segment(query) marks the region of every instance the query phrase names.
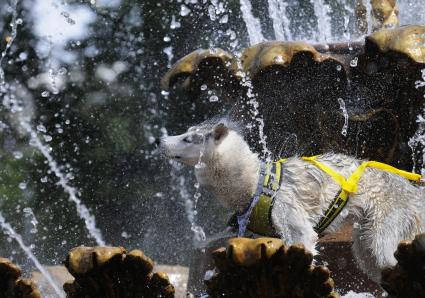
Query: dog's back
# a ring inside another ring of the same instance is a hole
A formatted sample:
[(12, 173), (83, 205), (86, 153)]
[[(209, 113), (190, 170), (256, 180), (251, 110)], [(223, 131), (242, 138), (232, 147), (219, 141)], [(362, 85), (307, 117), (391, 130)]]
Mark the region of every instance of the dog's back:
[[(414, 238), (416, 234), (425, 232), (425, 193), (424, 188), (415, 184), (398, 174), (370, 167), (366, 169), (358, 182), (357, 191), (350, 195), (349, 210), (354, 217), (353, 238), (354, 242), (353, 249), (360, 266), (375, 280), (379, 280), (381, 270), (385, 267), (396, 263), (394, 253), (400, 241)], [(346, 159), (352, 165), (358, 166), (359, 162), (343, 155), (336, 155), (335, 157), (329, 156), (329, 162), (333, 163), (333, 167), (340, 165), (343, 169), (346, 162), (340, 162), (339, 159)], [(349, 172), (353, 170), (352, 166), (345, 167)]]
[[(373, 168), (367, 168), (357, 184), (357, 191), (349, 195), (349, 203), (328, 228), (326, 232), (332, 232), (338, 229), (350, 213), (354, 219), (353, 236), (354, 243), (353, 248), (354, 254), (361, 268), (375, 280), (379, 280), (381, 269), (390, 265), (394, 265), (396, 261), (393, 255), (399, 242), (406, 239), (413, 239), (415, 235), (425, 231), (425, 192), (423, 187), (418, 187), (406, 179), (396, 174)], [(334, 181), (332, 177), (316, 166), (299, 158), (291, 158), (282, 166), (282, 186), (278, 196), (278, 201), (283, 201), (275, 203), (277, 210), (273, 210), (274, 223), (288, 234), (292, 233), (284, 226), (294, 226), (305, 231), (302, 236), (303, 242), (311, 243), (315, 236), (306, 225), (314, 226), (323, 215), (325, 211), (341, 189), (340, 185)], [(355, 171), (362, 161), (342, 154), (325, 154), (317, 160), (347, 178)], [(291, 222), (291, 214), (285, 212), (289, 207), (292, 214), (298, 209), (302, 214), (303, 220), (297, 217), (297, 222)], [(287, 218), (283, 222), (281, 211)], [(301, 201), (298, 206), (294, 205), (297, 200)]]

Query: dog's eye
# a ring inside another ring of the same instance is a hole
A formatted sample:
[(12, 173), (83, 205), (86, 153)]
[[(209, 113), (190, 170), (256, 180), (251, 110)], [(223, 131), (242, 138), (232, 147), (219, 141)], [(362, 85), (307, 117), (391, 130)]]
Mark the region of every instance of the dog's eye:
[(184, 142), (188, 143), (192, 143), (192, 137), (190, 136), (188, 136), (184, 138), (183, 141)]
[(200, 134), (197, 134), (193, 135), (193, 140), (192, 138), (193, 143), (198, 144), (202, 143), (204, 140), (204, 135)]

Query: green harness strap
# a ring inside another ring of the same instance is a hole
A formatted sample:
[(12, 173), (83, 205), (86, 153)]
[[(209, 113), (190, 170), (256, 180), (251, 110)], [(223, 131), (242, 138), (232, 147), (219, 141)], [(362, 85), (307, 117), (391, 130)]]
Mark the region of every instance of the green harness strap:
[[(321, 162), (317, 161), (318, 155), (311, 157), (301, 157), (302, 160), (309, 162), (328, 174), (341, 186), (341, 190), (336, 196), (314, 229), (319, 234), (323, 232), (333, 221), (337, 217), (349, 200), (349, 194), (357, 192), (357, 185), (366, 168), (371, 167), (399, 175), (409, 180), (418, 181), (421, 179), (421, 175), (401, 170), (386, 164), (374, 161), (367, 161), (362, 163), (352, 174), (348, 179)], [(266, 172), (264, 177), (263, 188), (262, 192), (257, 203), (250, 214), (248, 228), (252, 231), (261, 235), (276, 236), (271, 219), (271, 211), (275, 200), (275, 196), (281, 185), (282, 164), (287, 159), (282, 159), (272, 163), (266, 163)]]
[(252, 210), (249, 220), (248, 229), (258, 234), (271, 236), (275, 236), (276, 234), (272, 224), (271, 217), (271, 211), (274, 203), (275, 195), (279, 189), (281, 184), (281, 175), (282, 163), (287, 159), (282, 159), (275, 162), (266, 162), (266, 170), (263, 185), (263, 190), (261, 194), (257, 203)]

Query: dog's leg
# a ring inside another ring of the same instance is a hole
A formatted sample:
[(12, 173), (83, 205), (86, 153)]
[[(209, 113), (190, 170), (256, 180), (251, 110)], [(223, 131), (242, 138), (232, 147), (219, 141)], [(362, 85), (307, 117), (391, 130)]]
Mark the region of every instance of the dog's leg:
[(298, 206), (277, 200), (272, 211), (272, 220), (277, 232), (282, 240), (288, 245), (299, 243), (302, 243), (306, 249), (313, 253), (313, 256), (317, 254), (316, 246), (318, 238), (317, 234), (314, 230), (312, 225), (308, 219), (308, 214), (303, 209)]
[(367, 232), (363, 230), (354, 228), (353, 231), (353, 245), (352, 247), (353, 255), (359, 268), (373, 280), (378, 283), (380, 282), (380, 274), (382, 266), (377, 265), (384, 260), (384, 256), (377, 255), (376, 249), (371, 249), (374, 244)]
[(353, 232), (353, 253), (357, 263), (359, 266), (370, 278), (379, 283), (382, 269), (389, 266), (393, 266), (396, 264), (396, 260), (394, 256), (395, 251), (399, 242), (404, 239), (408, 239), (412, 237), (400, 226), (402, 225), (396, 226), (383, 221), (371, 220), (371, 217), (365, 217), (360, 224), (355, 225)]

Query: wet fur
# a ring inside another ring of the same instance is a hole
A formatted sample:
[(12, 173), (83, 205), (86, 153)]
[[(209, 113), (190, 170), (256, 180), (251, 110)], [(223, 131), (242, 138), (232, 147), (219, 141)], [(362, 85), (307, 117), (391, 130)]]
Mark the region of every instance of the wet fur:
[[(423, 189), (415, 186), (405, 179), (397, 175), (368, 167), (360, 180), (357, 193), (351, 195), (348, 204), (326, 231), (331, 232), (337, 231), (350, 214), (354, 218), (353, 235), (353, 253), (360, 268), (373, 279), (379, 282), (381, 270), (387, 266), (394, 265), (396, 261), (393, 255), (400, 241), (414, 238), (415, 234), (425, 231), (425, 198)], [(199, 183), (210, 187), (223, 205), (235, 211), (240, 211), (247, 207), (256, 189), (259, 176), (260, 161), (257, 154), (252, 152), (240, 133), (224, 123), (227, 130), (216, 139), (215, 134), (217, 127), (210, 123), (193, 128), (183, 135), (163, 138), (161, 144), (167, 156), (173, 158), (175, 152), (179, 152), (179, 161), (193, 166), (198, 163), (201, 146), (205, 146), (202, 159), (205, 167), (195, 167), (195, 173)], [(315, 254), (318, 235), (313, 229), (337, 193), (341, 189), (329, 175), (311, 164), (296, 157), (291, 157), (282, 166), (282, 183), (272, 210), (272, 222), (280, 236), (287, 244), (302, 243)], [(360, 165), (362, 161), (346, 155), (329, 153), (322, 156), (317, 160), (329, 166), (347, 178)], [(202, 144), (185, 144), (182, 140), (190, 134), (199, 134), (206, 136)]]

